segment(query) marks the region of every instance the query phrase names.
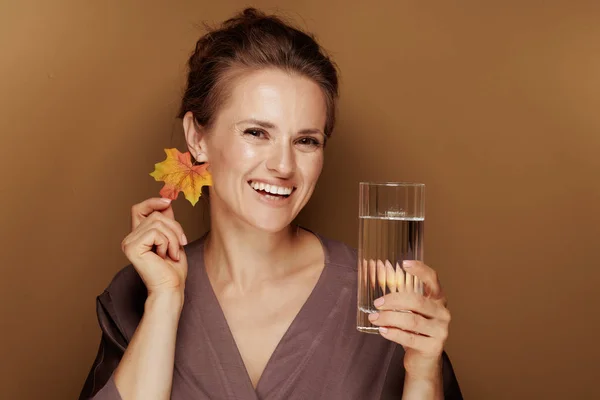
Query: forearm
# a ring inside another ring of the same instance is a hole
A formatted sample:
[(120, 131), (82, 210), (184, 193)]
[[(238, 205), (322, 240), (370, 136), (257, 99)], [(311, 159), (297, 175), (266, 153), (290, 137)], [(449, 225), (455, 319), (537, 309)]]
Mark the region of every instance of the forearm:
[(402, 400), (443, 400), (444, 398), (443, 388), (442, 367), (441, 362), (427, 370), (416, 374), (407, 371), (405, 377)]
[(161, 400), (170, 398), (172, 383), (176, 335), (181, 311), (182, 295), (153, 295), (148, 297), (145, 304), (145, 311), (136, 331), (115, 372), (114, 379), (118, 390), (123, 400), (145, 399), (143, 400)]
[(436, 400), (443, 400), (444, 398), (441, 382), (427, 380), (413, 379), (406, 379), (405, 381), (402, 399), (405, 400), (423, 400), (427, 399)]

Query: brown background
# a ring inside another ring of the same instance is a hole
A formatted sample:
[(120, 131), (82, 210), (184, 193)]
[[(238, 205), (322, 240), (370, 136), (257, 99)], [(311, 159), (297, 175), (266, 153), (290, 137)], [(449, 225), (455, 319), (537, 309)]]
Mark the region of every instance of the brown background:
[[(252, 4), (280, 11), (315, 33), (343, 70), (339, 125), (327, 151), (326, 166), (317, 193), (301, 217), (302, 224), (356, 246), (358, 180), (407, 180), (427, 183), (426, 261), (439, 271), (454, 316), (448, 348), (467, 399), (590, 398), (597, 390), (600, 321), (595, 293), (600, 276), (594, 245), (600, 236), (600, 3), (595, 1), (470, 1), (430, 4), (402, 1), (361, 2), (308, 0), (303, 2), (259, 1)], [(156, 194), (161, 186), (147, 176), (168, 146), (182, 147), (180, 122), (174, 119), (182, 88), (186, 59), (201, 31), (201, 21), (220, 22), (247, 3), (233, 0), (216, 2), (116, 0), (105, 2), (4, 0), (0, 5), (0, 114), (2, 190), (0, 240), (2, 244), (0, 394), (3, 399), (75, 399), (95, 354), (99, 336), (93, 299), (126, 262), (119, 245), (128, 230), (130, 205)], [(205, 229), (206, 214), (179, 198), (175, 213), (192, 239)]]

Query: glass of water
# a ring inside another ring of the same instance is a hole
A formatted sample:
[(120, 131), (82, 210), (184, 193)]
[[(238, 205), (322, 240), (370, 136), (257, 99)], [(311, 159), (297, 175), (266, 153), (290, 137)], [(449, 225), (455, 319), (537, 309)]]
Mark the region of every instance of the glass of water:
[(424, 290), (423, 283), (416, 277), (405, 271), (402, 266), (404, 260), (416, 260), (423, 261), (423, 239), (425, 215), (424, 210), (424, 195), (425, 185), (420, 183), (387, 182), (383, 183), (361, 182), (359, 186), (359, 233), (358, 256), (358, 295), (357, 328), (360, 332), (371, 333), (378, 333), (378, 327), (370, 323), (367, 315), (378, 311), (373, 304), (374, 300), (389, 293), (407, 291), (422, 294)]

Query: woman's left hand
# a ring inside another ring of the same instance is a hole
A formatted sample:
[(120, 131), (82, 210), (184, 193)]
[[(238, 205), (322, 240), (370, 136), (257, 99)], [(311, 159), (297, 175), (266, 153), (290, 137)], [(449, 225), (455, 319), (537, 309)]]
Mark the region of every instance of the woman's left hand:
[[(390, 293), (378, 299), (374, 303), (379, 312), (370, 314), (369, 318), (372, 324), (380, 327), (380, 334), (385, 338), (395, 342), (403, 346), (405, 350), (404, 364), (407, 376), (420, 379), (433, 379), (440, 376), (442, 355), (448, 334), (450, 319), (450, 313), (447, 307), (446, 299), (435, 271), (420, 261), (405, 261), (403, 267), (406, 273), (418, 277), (424, 284), (424, 294), (412, 291), (401, 291)], [(402, 311), (413, 311), (411, 313)]]

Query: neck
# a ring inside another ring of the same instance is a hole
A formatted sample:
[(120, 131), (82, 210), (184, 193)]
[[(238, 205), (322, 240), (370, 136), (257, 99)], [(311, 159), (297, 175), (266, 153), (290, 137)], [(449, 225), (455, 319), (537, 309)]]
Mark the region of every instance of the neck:
[(221, 213), (211, 213), (211, 229), (206, 238), (205, 249), (205, 255), (206, 269), (211, 281), (217, 285), (229, 285), (240, 291), (244, 292), (261, 282), (286, 274), (285, 266), (289, 263), (289, 256), (297, 245), (299, 238), (299, 228), (291, 225), (278, 232), (265, 232), (240, 221), (233, 221), (227, 218), (219, 218), (214, 215), (224, 215)]

